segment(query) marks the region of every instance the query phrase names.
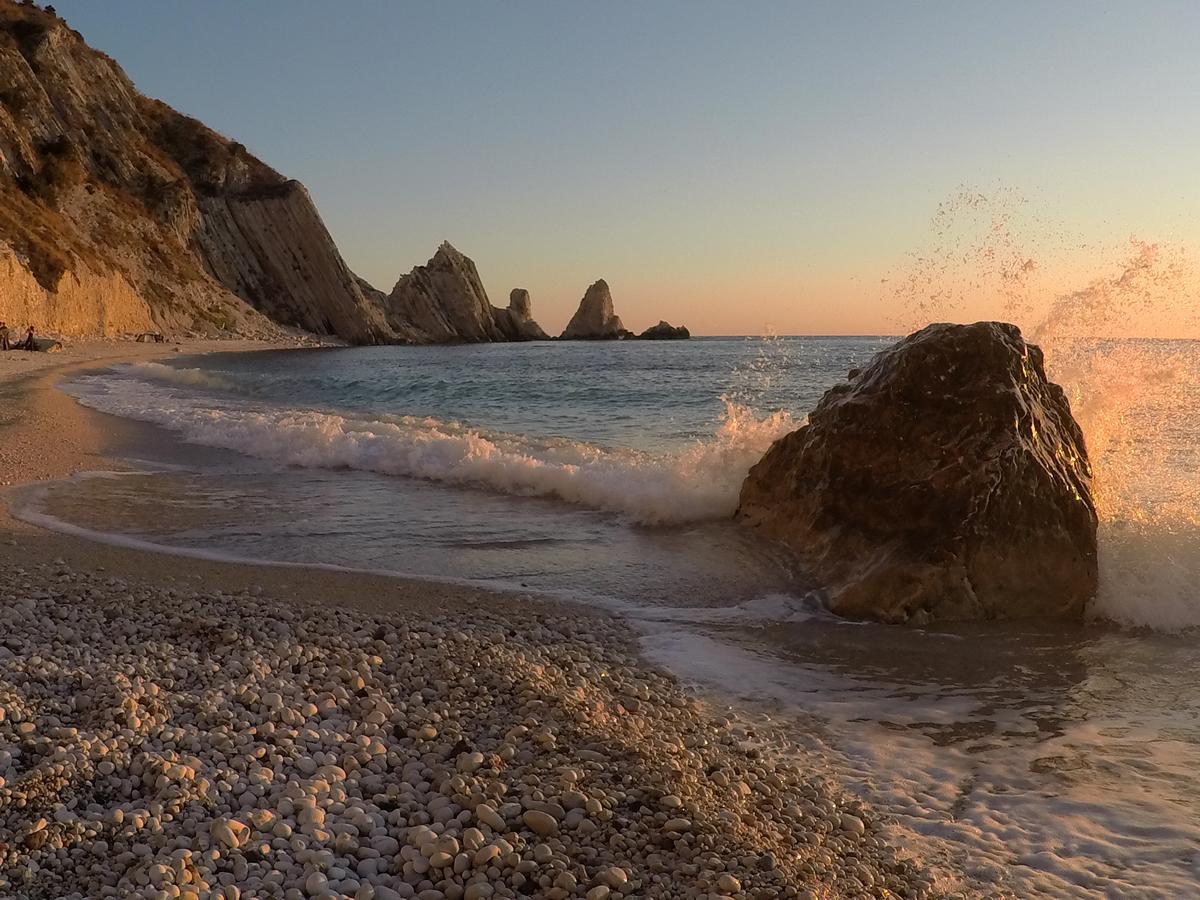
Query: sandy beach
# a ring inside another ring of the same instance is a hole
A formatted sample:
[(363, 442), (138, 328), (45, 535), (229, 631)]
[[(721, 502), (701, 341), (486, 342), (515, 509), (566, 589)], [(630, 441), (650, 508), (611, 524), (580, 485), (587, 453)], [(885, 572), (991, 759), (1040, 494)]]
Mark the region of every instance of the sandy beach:
[[(927, 896), (945, 889), (911, 852), (884, 842), (878, 814), (738, 720), (687, 694), (671, 677), (640, 662), (628, 630), (617, 620), (518, 596), (424, 582), (331, 571), (229, 564), (112, 546), (35, 528), (3, 514), (0, 532), (0, 896), (477, 898), (527, 896), (554, 898)], [(4, 356), (0, 456), (9, 486), (122, 465), (104, 455), (122, 422), (84, 410), (54, 387), (72, 370), (177, 352), (170, 346), (91, 343), (54, 355)], [(263, 348), (250, 342), (186, 345), (187, 353)]]

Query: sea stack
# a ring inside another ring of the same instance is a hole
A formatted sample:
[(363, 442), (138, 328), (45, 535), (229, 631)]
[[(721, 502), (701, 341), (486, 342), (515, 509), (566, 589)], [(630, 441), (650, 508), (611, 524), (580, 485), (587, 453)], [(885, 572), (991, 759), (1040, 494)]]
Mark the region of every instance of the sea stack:
[(614, 313), (612, 297), (609, 287), (604, 279), (599, 279), (588, 288), (576, 312), (561, 335), (562, 340), (609, 340), (621, 338), (628, 334), (619, 317)]
[(532, 317), (531, 302), (528, 290), (521, 288), (514, 288), (510, 294), (510, 300), (508, 308), (495, 310), (496, 322), (509, 341), (549, 340), (549, 337)]
[(1015, 325), (985, 322), (967, 325), (932, 324), (877, 355), (869, 365), (826, 393), (803, 427), (778, 440), (751, 470), (742, 487), (737, 519), (792, 547), (827, 591), (831, 609), (838, 614), (895, 623), (1020, 618), (1080, 619), (1097, 586), (1097, 516), (1090, 489), (1091, 471), (1082, 434), (1061, 388), (1046, 379), (1041, 349), (1025, 342)]

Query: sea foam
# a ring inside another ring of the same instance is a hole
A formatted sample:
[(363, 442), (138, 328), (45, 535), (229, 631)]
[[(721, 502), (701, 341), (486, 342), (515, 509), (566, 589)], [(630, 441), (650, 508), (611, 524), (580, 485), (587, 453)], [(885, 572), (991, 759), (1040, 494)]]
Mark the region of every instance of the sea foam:
[(164, 388), (156, 382), (216, 388), (219, 377), (193, 370), (141, 366), (124, 370), (125, 377), (87, 376), (66, 388), (82, 403), (103, 411), (164, 426), (196, 444), (229, 449), (286, 465), (330, 469), (353, 469), (497, 491), (513, 495), (547, 497), (626, 516), (640, 524), (674, 524), (728, 517), (735, 511), (743, 477), (774, 440), (797, 426), (786, 412), (762, 416), (729, 400), (712, 437), (671, 453), (652, 453), (569, 440), (489, 431), (435, 418), (406, 416), (363, 417), (306, 409), (253, 408), (234, 400), (214, 400)]

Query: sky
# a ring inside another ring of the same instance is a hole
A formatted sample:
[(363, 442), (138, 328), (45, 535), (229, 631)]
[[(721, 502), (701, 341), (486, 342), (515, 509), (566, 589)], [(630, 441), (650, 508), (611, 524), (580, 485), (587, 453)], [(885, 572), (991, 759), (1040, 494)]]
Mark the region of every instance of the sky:
[(1036, 262), (1035, 302), (1098, 278), (1115, 278), (1129, 238), (1189, 247), (1200, 240), (1200, 4), (1073, 2), (644, 2), (442, 2), (59, 0), (56, 10), (94, 46), (118, 60), (140, 90), (200, 119), (308, 187), (350, 268), (384, 291), (446, 239), (474, 259), (494, 305), (504, 305), (513, 286), (530, 289), (535, 317), (552, 333), (562, 329), (590, 282), (605, 277), (627, 327), (640, 330), (663, 318), (700, 334), (894, 333), (913, 297), (896, 294), (948, 267), (976, 292), (960, 315), (991, 314), (993, 283), (970, 272), (991, 241)]

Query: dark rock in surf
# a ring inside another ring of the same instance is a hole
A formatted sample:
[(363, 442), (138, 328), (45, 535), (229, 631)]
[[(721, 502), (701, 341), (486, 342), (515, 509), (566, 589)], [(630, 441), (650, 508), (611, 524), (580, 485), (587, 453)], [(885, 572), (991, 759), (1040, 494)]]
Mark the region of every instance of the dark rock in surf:
[(648, 328), (639, 335), (639, 339), (646, 340), (677, 340), (690, 338), (690, 331), (684, 326), (673, 326), (665, 321), (661, 321), (656, 325)]
[(933, 324), (884, 351), (850, 381), (828, 391), (810, 415), (808, 424), (777, 441), (751, 470), (742, 487), (738, 520), (790, 545), (827, 589), (832, 610), (842, 615), (892, 622), (1026, 618), (1080, 619), (1097, 586), (1097, 515), (1090, 491), (1091, 473), (1083, 436), (1061, 387), (1046, 380), (1041, 349), (1025, 342), (1016, 326), (987, 322), (970, 325)]

